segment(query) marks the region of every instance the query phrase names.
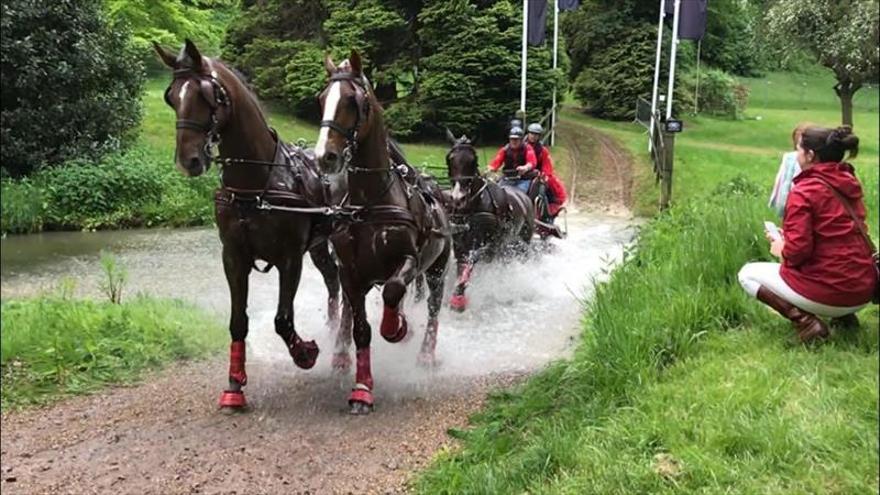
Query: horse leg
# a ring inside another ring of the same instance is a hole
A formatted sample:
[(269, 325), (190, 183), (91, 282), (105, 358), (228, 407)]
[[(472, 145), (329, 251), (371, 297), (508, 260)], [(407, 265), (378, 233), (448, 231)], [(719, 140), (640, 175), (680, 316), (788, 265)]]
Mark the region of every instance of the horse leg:
[(416, 278), (415, 287), (415, 302), (419, 302), (424, 299), (425, 295), (425, 278), (423, 274), (419, 274)]
[(223, 266), (230, 292), (231, 307), (229, 328), (231, 336), (229, 373), (228, 371), (229, 386), (221, 395), (219, 402), (220, 407), (234, 409), (246, 407), (247, 403), (242, 388), (248, 382), (245, 368), (246, 352), (245, 340), (248, 332), (248, 317), (246, 312), (248, 292), (248, 279), (251, 266), (241, 255), (224, 246), (223, 251)]
[(343, 297), (342, 306), (342, 314), (336, 339), (335, 352), (332, 361), (332, 367), (339, 373), (348, 371), (351, 364), (351, 360), (348, 349), (350, 348), (352, 341), (352, 311), (351, 306), (346, 297)]
[(311, 248), (309, 252), (312, 261), (323, 277), (328, 293), (327, 316), (327, 327), (332, 330), (336, 328), (339, 322), (339, 296), (340, 288), (338, 267), (329, 250), (329, 242), (325, 241)]
[(346, 290), (347, 299), (350, 304), (353, 318), (353, 336), (357, 350), (356, 355), (357, 363), (355, 384), (349, 398), (350, 413), (354, 415), (369, 414), (373, 408), (373, 380), (371, 372), (371, 358), (370, 354), (371, 328), (366, 318), (365, 305), (365, 291), (358, 290), (356, 294), (352, 294), (352, 291)]
[(319, 350), (317, 344), (313, 341), (303, 341), (297, 334), (294, 327), (293, 314), (293, 302), (300, 279), (302, 268), (302, 256), (294, 255), (286, 258), (283, 266), (278, 266), (279, 276), (279, 295), (278, 306), (275, 319), (275, 330), (284, 341), (295, 364), (302, 369), (309, 369), (314, 366)]
[(405, 256), (403, 262), (394, 274), (385, 282), (383, 290), (384, 310), (380, 330), (381, 335), (389, 342), (393, 343), (400, 342), (407, 334), (407, 321), (401, 310), (401, 303), (406, 291), (406, 287), (416, 275), (417, 262), (414, 256)]
[(442, 300), (444, 288), (447, 254), (436, 261), (427, 271), (427, 280), (429, 291), (428, 301), (429, 317), (425, 334), (417, 361), (419, 365), (426, 367), (434, 367), (437, 363), (435, 353), (439, 323), (437, 318), (442, 305)]
[(468, 255), (458, 260), (457, 267), (458, 278), (450, 302), (451, 309), (458, 312), (464, 312), (468, 304), (468, 300), (465, 294), (466, 289), (469, 283), (475, 262), (475, 251), (471, 251)]

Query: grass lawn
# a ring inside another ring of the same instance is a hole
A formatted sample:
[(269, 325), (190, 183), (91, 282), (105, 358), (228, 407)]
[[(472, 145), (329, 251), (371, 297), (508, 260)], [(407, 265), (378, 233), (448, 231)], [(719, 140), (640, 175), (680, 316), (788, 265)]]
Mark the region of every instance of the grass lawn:
[(218, 319), (182, 302), (141, 297), (134, 297), (119, 304), (102, 301), (76, 300), (56, 294), (29, 299), (3, 301), (0, 316), (2, 328), (0, 351), (0, 368), (2, 375), (2, 409), (50, 402), (62, 396), (90, 392), (110, 383), (126, 383), (137, 379), (144, 370), (157, 368), (177, 360), (200, 357), (220, 349), (227, 343), (225, 327)]
[[(677, 140), (672, 209), (650, 220), (641, 231), (639, 243), (596, 294), (586, 310), (582, 340), (572, 360), (555, 363), (517, 389), (498, 393), (466, 430), (450, 432), (462, 441), (459, 447), (441, 453), (430, 468), (412, 482), (417, 493), (557, 493), (561, 494), (698, 493), (878, 493), (878, 431), (880, 421), (878, 308), (874, 305), (861, 312), (862, 328), (855, 333), (837, 332), (827, 344), (811, 348), (792, 343), (790, 324), (742, 293), (735, 274), (744, 261), (769, 259), (760, 221), (774, 219), (765, 202), (782, 152), (790, 148), (790, 131), (802, 119), (830, 125), (840, 121), (831, 76), (771, 74), (766, 80), (747, 80), (753, 89), (748, 119), (740, 121), (685, 117), (685, 130)], [(862, 147), (854, 163), (864, 184), (873, 235), (878, 233), (878, 125), (877, 88), (856, 97), (856, 128)], [(639, 167), (635, 191), (637, 211), (655, 212), (658, 191), (651, 180), (644, 131), (634, 124), (595, 120), (569, 107), (563, 117), (574, 123), (598, 128), (617, 138), (633, 155)], [(757, 186), (744, 186), (738, 175)]]

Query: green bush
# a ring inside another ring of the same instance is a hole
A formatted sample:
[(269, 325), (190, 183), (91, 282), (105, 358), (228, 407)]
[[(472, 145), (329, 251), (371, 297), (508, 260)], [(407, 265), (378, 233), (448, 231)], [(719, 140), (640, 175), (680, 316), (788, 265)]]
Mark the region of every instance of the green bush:
[(144, 78), (143, 68), (126, 30), (109, 24), (102, 13), (103, 3), (99, 0), (9, 0), (2, 3), (0, 55), (2, 62), (2, 115), (0, 126), (2, 167), (12, 176), (25, 175), (44, 164), (54, 165), (74, 157), (93, 158), (129, 142), (140, 117), (140, 99)]
[(0, 230), (3, 234), (10, 233), (27, 233), (40, 231), (43, 227), (44, 203), (42, 191), (31, 181), (27, 179), (15, 180), (3, 179), (0, 183), (0, 201), (2, 205), (0, 209)]
[(63, 166), (42, 170), (25, 180), (2, 179), (2, 208), (0, 218), (3, 233), (25, 233), (48, 229), (52, 230), (120, 228), (142, 226), (182, 226), (209, 225), (214, 221), (212, 195), (218, 181), (212, 173), (196, 178), (188, 178), (181, 175), (172, 164), (171, 158), (159, 151), (145, 146), (138, 146), (127, 151), (113, 153), (96, 162), (76, 160), (67, 163)]
[(136, 216), (140, 208), (147, 204), (160, 202), (162, 196), (163, 180), (161, 172), (157, 167), (145, 166), (147, 155), (143, 149), (134, 149), (128, 152), (110, 155), (98, 162), (92, 163), (79, 160), (69, 162), (62, 167), (56, 167), (41, 175), (47, 200), (46, 223), (56, 228), (97, 228), (114, 225), (137, 223)]
[[(682, 111), (691, 112), (705, 113), (715, 116), (731, 118), (740, 118), (744, 112), (748, 99), (748, 89), (724, 71), (711, 68), (703, 68), (698, 75), (696, 71), (689, 71), (681, 75), (678, 87), (682, 91), (676, 92), (679, 107)], [(698, 89), (697, 108), (694, 107), (694, 96)]]

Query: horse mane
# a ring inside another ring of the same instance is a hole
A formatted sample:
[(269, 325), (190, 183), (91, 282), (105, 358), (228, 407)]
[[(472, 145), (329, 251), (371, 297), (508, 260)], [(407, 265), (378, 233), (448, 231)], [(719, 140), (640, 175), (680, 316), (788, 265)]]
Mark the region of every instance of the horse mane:
[(396, 164), (408, 164), (408, 161), (399, 143), (392, 137), (388, 136), (387, 140), (388, 144), (389, 151), (392, 161)]

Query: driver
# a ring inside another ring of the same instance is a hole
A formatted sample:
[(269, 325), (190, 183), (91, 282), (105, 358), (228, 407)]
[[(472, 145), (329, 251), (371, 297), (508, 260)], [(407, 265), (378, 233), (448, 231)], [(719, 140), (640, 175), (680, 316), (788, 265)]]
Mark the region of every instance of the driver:
[(563, 184), (554, 173), (553, 162), (548, 148), (544, 146), (540, 139), (543, 132), (542, 126), (538, 123), (533, 123), (528, 126), (528, 133), (526, 139), (527, 143), (533, 148), (536, 158), (536, 167), (541, 177), (541, 181), (546, 183), (546, 192), (547, 206), (546, 217), (541, 220), (552, 224), (554, 219), (558, 214), (566, 200), (566, 192)]
[(521, 127), (512, 127), (509, 133), (509, 143), (500, 149), (488, 166), (490, 170), (494, 172), (501, 169), (504, 175), (499, 184), (504, 185), (513, 185), (528, 194), (531, 179), (537, 176), (536, 165), (537, 161), (534, 151), (530, 145), (524, 142), (524, 133)]

